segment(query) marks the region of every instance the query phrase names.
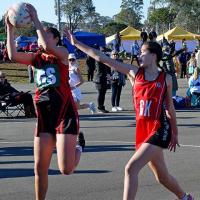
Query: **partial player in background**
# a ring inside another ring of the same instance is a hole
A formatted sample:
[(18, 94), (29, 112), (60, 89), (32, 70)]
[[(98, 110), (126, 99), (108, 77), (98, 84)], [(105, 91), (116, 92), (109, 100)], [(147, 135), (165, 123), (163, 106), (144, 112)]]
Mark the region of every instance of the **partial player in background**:
[(82, 97), (82, 93), (81, 92), (80, 87), (84, 82), (83, 78), (80, 71), (77, 60), (75, 54), (71, 53), (68, 58), (69, 62), (69, 82), (74, 100), (77, 107), (77, 109), (89, 109), (93, 115), (96, 111), (95, 104), (93, 102), (87, 103), (85, 103), (81, 104)]
[[(35, 9), (31, 4), (26, 4), (26, 8), (32, 21), (33, 21), (38, 37), (38, 43), (42, 50), (35, 53), (31, 52), (32, 53), (17, 52), (14, 41), (14, 28), (9, 19), (9, 15), (6, 15), (5, 19), (7, 30), (7, 45), (9, 57), (12, 61), (28, 65), (34, 66), (34, 71), (36, 87), (35, 103), (37, 114), (37, 121), (34, 140), (34, 158), (35, 164), (34, 168), (35, 176), (35, 190), (36, 200), (44, 200), (45, 198), (48, 187), (48, 171), (54, 149), (56, 146), (57, 152), (58, 165), (61, 173), (67, 175), (72, 174), (79, 162), (82, 150), (81, 146), (77, 144), (77, 139), (79, 132), (79, 122), (78, 113), (71, 94), (71, 89), (68, 83), (68, 53), (67, 49), (61, 46), (61, 40), (59, 31), (57, 29), (50, 27), (44, 29), (39, 20)], [(84, 144), (84, 137), (79, 137), (79, 144)], [(20, 12), (15, 12), (17, 20), (20, 15)]]

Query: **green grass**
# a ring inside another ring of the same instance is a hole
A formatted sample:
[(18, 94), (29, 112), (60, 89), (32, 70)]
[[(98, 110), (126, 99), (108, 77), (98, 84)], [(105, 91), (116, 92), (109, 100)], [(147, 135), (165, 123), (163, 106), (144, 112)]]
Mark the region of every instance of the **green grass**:
[[(27, 65), (25, 65), (17, 63), (5, 62), (6, 63), (2, 62), (0, 64), (0, 71), (4, 72), (6, 75), (7, 80), (11, 82), (18, 83), (27, 83), (29, 82), (28, 75)], [(79, 63), (80, 69), (84, 79), (86, 79), (87, 72), (86, 70), (85, 63), (85, 59), (82, 59), (78, 61)]]
[[(8, 81), (16, 83), (29, 83), (28, 74), (27, 65), (25, 65), (17, 63), (5, 62), (7, 63), (1, 62), (0, 63), (0, 71), (3, 71), (6, 75), (6, 79), (7, 77)], [(79, 59), (78, 61), (80, 68), (82, 76), (83, 76), (84, 80), (87, 80), (87, 71), (85, 63), (85, 59)], [(124, 60), (125, 63), (129, 63), (131, 61), (129, 60)], [(134, 64), (136, 64), (135, 62)]]

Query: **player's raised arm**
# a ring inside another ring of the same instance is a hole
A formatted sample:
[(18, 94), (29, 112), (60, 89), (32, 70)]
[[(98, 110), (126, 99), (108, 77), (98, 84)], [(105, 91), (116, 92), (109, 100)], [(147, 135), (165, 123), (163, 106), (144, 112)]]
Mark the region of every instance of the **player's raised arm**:
[(110, 67), (111, 67), (124, 74), (130, 74), (130, 70), (132, 72), (131, 75), (136, 73), (138, 69), (138, 67), (128, 64), (116, 61), (116, 60), (110, 58), (101, 52), (84, 44), (76, 39), (66, 28), (64, 31), (64, 33), (69, 41), (71, 42), (71, 44), (75, 46), (82, 51), (99, 62), (101, 62)]
[[(68, 56), (68, 52), (66, 48), (59, 46), (61, 44), (60, 33), (54, 29), (54, 31), (50, 30), (49, 32), (48, 28), (44, 30), (44, 29), (41, 23), (38, 18), (36, 9), (30, 4), (28, 4), (26, 5), (32, 20), (35, 26), (39, 41), (40, 44), (44, 50), (52, 54), (61, 60), (61, 61), (65, 62), (69, 61), (67, 60)], [(57, 45), (56, 45), (49, 40), (49, 36), (50, 37), (53, 35), (57, 40)], [(51, 34), (51, 36), (48, 35)], [(59, 34), (59, 38), (58, 36)]]
[(18, 62), (24, 64), (28, 64), (26, 65), (32, 64), (33, 58), (34, 60), (34, 55), (33, 53), (29, 53), (17, 52), (17, 51), (14, 40), (14, 28), (12, 24), (10, 22), (7, 15), (5, 16), (5, 20), (7, 31), (7, 47), (9, 59), (15, 62)]

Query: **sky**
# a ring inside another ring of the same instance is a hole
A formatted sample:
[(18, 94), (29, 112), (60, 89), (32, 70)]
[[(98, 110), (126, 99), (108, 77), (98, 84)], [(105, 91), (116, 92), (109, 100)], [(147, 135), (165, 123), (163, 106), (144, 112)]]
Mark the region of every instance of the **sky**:
[[(0, 0), (1, 1), (0, 12), (0, 16), (4, 16), (3, 15), (8, 8), (13, 4), (17, 2), (26, 2), (32, 4), (36, 9), (38, 13), (39, 18), (41, 21), (45, 21), (50, 22), (56, 24), (57, 22), (57, 18), (55, 14), (54, 7), (54, 0), (24, 0), (26, 1), (20, 0)], [(103, 16), (107, 16), (111, 17), (116, 14), (120, 12), (120, 10), (121, 0), (93, 0), (93, 3), (96, 8), (96, 12), (101, 13), (99, 14)], [(148, 10), (150, 0), (144, 0), (144, 8), (143, 13), (146, 19), (147, 13), (147, 8)]]

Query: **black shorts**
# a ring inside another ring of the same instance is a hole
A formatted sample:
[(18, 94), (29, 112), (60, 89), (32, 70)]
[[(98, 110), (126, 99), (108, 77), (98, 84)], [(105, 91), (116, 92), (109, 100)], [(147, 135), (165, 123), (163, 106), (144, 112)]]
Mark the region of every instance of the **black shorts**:
[(148, 139), (146, 143), (147, 143), (158, 146), (162, 148), (168, 148), (169, 144), (170, 144), (171, 136), (171, 129), (169, 121), (166, 116), (165, 111), (163, 111), (161, 115), (161, 119), (160, 117), (161, 123), (161, 127)]
[(76, 109), (73, 101), (71, 97), (68, 101), (64, 102), (57, 96), (55, 97), (49, 101), (47, 101), (36, 103), (37, 118), (37, 122), (35, 132), (35, 137), (39, 137), (40, 133), (49, 133), (54, 135), (59, 134), (67, 134), (78, 135), (79, 131), (79, 122), (78, 113)]

